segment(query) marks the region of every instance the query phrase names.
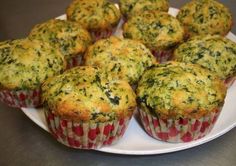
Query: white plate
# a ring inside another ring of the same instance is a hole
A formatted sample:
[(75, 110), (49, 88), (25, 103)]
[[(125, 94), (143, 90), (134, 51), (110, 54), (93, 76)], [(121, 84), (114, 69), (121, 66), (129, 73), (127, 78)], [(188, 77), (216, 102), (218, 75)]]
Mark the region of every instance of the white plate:
[[(224, 134), (229, 131), (236, 126), (236, 85), (236, 81), (233, 86), (229, 89), (226, 98), (225, 104), (221, 113), (215, 125), (215, 126), (209, 134), (203, 138), (189, 143), (168, 143), (156, 140), (147, 135), (136, 119), (137, 118), (132, 118), (129, 126), (123, 138), (116, 144), (108, 147), (104, 147), (98, 150), (99, 151), (111, 153), (131, 155), (140, 155), (159, 154), (173, 152), (182, 150), (194, 147), (210, 141)], [(34, 122), (42, 128), (49, 132), (42, 109), (36, 109), (22, 108), (23, 112)], [(234, 34), (230, 33), (226, 36), (233, 41), (236, 42), (236, 37)], [(169, 12), (173, 15), (177, 14), (178, 10), (171, 7)], [(122, 23), (120, 23), (116, 35), (120, 36), (121, 32), (121, 28), (120, 27)], [(61, 15), (63, 16), (57, 17), (60, 19), (66, 19), (65, 15)]]

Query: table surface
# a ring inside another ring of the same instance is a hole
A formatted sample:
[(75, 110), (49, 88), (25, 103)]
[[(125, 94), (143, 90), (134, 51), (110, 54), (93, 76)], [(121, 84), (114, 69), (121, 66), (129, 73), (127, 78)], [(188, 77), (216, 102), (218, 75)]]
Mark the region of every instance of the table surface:
[[(231, 166), (236, 165), (236, 159), (235, 155), (236, 151), (236, 129), (234, 129), (217, 139), (203, 145), (186, 150), (168, 154), (145, 156), (130, 156), (111, 154), (96, 151), (76, 150), (68, 148), (58, 143), (46, 132), (35, 124), (20, 111), (21, 110), (10, 108), (0, 103), (0, 166), (31, 165), (37, 166), (54, 165), (60, 166), (63, 165), (83, 165), (88, 166), (92, 165), (105, 166), (111, 165), (115, 166), (126, 165), (154, 165), (189, 166), (187, 165), (196, 166)], [(16, 0), (12, 1), (8, 0), (1, 0), (0, 11), (0, 41), (10, 39), (21, 38), (25, 37), (31, 28), (36, 24), (58, 16), (64, 13), (66, 8), (71, 1), (72, 0)], [(236, 5), (236, 0), (230, 0), (224, 1), (220, 1), (230, 8), (234, 16), (234, 22), (236, 18), (236, 10), (233, 9)], [(185, 0), (170, 0), (171, 6), (178, 8), (188, 1)], [(236, 33), (236, 26), (234, 26), (232, 32)]]

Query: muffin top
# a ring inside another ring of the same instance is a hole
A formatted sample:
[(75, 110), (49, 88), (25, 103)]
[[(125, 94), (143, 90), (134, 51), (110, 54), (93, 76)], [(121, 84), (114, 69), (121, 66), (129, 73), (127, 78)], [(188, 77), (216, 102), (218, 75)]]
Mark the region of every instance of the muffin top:
[(90, 30), (96, 30), (112, 28), (114, 26), (119, 22), (120, 18), (120, 12), (118, 8), (112, 3), (106, 0), (73, 0), (73, 1), (69, 6), (67, 9), (67, 17), (69, 20), (78, 22), (87, 29)]
[(90, 46), (88, 50), (85, 55), (85, 65), (98, 66), (107, 71), (114, 78), (123, 79), (127, 81), (132, 84), (137, 82), (140, 77), (143, 73), (145, 69), (155, 63), (155, 59), (149, 50), (142, 44), (140, 42), (128, 39), (120, 39), (116, 37), (112, 36), (112, 37), (105, 39), (97, 41), (94, 45)]
[(112, 121), (121, 118), (131, 117), (134, 110), (136, 106), (135, 94), (130, 86), (126, 81), (118, 80), (108, 80), (106, 74), (99, 69), (95, 67), (87, 66), (80, 66), (67, 71), (61, 75), (56, 76), (47, 80), (42, 87), (42, 99), (47, 108), (55, 114), (66, 119), (69, 119), (78, 122), (86, 122), (90, 121), (95, 122), (101, 122)]
[(154, 10), (168, 12), (169, 7), (169, 3), (168, 0), (120, 0), (120, 9), (122, 14), (126, 17), (137, 14), (139, 12), (143, 12), (149, 10)]
[(230, 30), (232, 26), (232, 18), (231, 14), (227, 8), (222, 4), (214, 0), (193, 0), (184, 6), (183, 6), (177, 16), (177, 18), (183, 25), (186, 31), (188, 37), (189, 36), (193, 36), (200, 35), (213, 34), (226, 35)]
[(185, 43), (181, 44), (174, 52), (174, 60), (189, 63), (195, 63), (200, 65), (214, 72), (223, 80), (224, 80), (231, 77), (236, 75), (236, 43), (233, 42), (223, 37), (216, 35), (210, 36), (212, 35), (208, 35), (203, 37), (204, 36), (195, 37)]
[(199, 118), (206, 114), (219, 108), (223, 106), (224, 100), (226, 93), (226, 88), (221, 80), (212, 73), (206, 69), (194, 64), (188, 64), (177, 62), (168, 62), (170, 63), (156, 65), (145, 71), (138, 85), (137, 92), (137, 96), (143, 111), (147, 111), (155, 116), (160, 116), (164, 118)]
[(144, 12), (139, 14), (132, 17), (124, 24), (123, 29), (123, 34), (125, 38), (135, 39), (136, 40), (140, 41), (152, 50), (164, 50), (172, 48), (174, 46), (183, 40), (184, 35), (184, 31), (181, 25), (177, 19), (167, 13), (163, 12), (155, 11), (146, 11)]
[(34, 89), (39, 87), (43, 81), (50, 77), (60, 73), (64, 70), (66, 64), (64, 59), (60, 52), (49, 45), (38, 40), (32, 40), (25, 38), (27, 39), (21, 39), (10, 41), (4, 42), (0, 44), (0, 85), (0, 89), (8, 89), (12, 90), (25, 89)]
[(0, 63), (7, 57), (9, 56), (12, 46), (13, 45), (15, 45), (13, 44), (17, 42), (20, 40), (6, 40), (8, 41), (4, 41), (0, 42)]
[(91, 38), (90, 35), (87, 30), (82, 27), (78, 23), (64, 20), (59, 20), (53, 19), (48, 21), (41, 24), (36, 25), (31, 31), (29, 37), (33, 39), (37, 39), (42, 40), (48, 42), (54, 47), (58, 48), (60, 50), (67, 60), (76, 55), (84, 53), (88, 46), (91, 42)]

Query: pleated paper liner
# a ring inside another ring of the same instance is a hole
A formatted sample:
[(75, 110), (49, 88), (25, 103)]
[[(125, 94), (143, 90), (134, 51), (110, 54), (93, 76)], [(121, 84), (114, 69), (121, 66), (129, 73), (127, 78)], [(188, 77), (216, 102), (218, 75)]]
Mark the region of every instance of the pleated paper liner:
[(109, 145), (114, 144), (121, 139), (125, 132), (129, 123), (131, 117), (115, 120), (113, 121), (96, 123), (90, 122), (74, 122), (70, 120), (64, 119), (54, 114), (49, 110), (45, 108), (45, 115), (48, 126), (51, 133), (59, 142), (69, 147), (75, 148), (78, 149), (97, 149), (101, 147)]
[(83, 57), (83, 54), (79, 54), (77, 55), (72, 57), (68, 60), (67, 61), (67, 69), (70, 69), (77, 66), (81, 65)]
[(162, 141), (175, 143), (188, 142), (199, 139), (203, 137), (209, 133), (212, 129), (220, 113), (221, 109), (218, 109), (204, 116), (199, 119), (193, 119), (195, 118), (187, 119), (189, 118), (184, 119), (180, 118), (181, 119), (163, 119), (155, 117), (152, 115), (141, 110), (139, 110), (142, 124), (144, 128), (149, 135), (154, 138)]
[(98, 41), (98, 40), (107, 38), (114, 34), (115, 33), (117, 28), (115, 27), (111, 28), (109, 28), (101, 30), (93, 30), (89, 31), (94, 42)]
[(166, 50), (160, 51), (162, 50), (156, 51), (158, 50), (151, 50), (152, 53), (156, 59), (159, 63), (163, 63), (171, 59), (173, 54), (173, 50)]
[(227, 88), (230, 88), (232, 86), (236, 79), (236, 76), (232, 77), (231, 77), (225, 80), (224, 82)]
[(40, 97), (41, 91), (40, 89), (36, 89), (34, 90), (1, 90), (0, 93), (0, 101), (1, 101), (11, 107), (19, 108), (23, 107), (30, 108), (37, 107), (41, 105), (41, 101)]

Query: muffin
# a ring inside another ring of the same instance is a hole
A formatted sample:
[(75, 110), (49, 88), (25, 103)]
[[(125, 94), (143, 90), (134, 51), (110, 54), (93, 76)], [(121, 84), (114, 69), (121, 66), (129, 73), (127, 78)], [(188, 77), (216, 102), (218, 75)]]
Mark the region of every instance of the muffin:
[(122, 39), (112, 36), (112, 37), (98, 41), (93, 45), (89, 47), (85, 55), (85, 65), (97, 66), (103, 69), (111, 75), (114, 80), (114, 78), (126, 80), (128, 82), (133, 85), (137, 82), (145, 70), (152, 65), (156, 63), (155, 59), (149, 50), (142, 44), (140, 42), (129, 39)]
[(92, 40), (90, 35), (88, 31), (78, 24), (79, 23), (63, 20), (59, 20), (53, 19), (46, 22), (36, 25), (31, 31), (29, 35), (29, 38), (42, 40), (47, 42), (51, 44), (51, 46), (56, 48), (59, 49), (64, 56), (67, 61), (67, 68), (75, 67), (76, 66), (80, 65), (82, 58), (82, 57), (88, 46), (89, 45), (91, 44)]
[(224, 81), (228, 88), (232, 84), (235, 79), (236, 73), (236, 44), (228, 39), (220, 36), (218, 35), (208, 35), (206, 36), (201, 36), (195, 37), (185, 43), (181, 44), (174, 52), (174, 55), (173, 60), (189, 63), (193, 63), (201, 65), (201, 66), (210, 70), (216, 74)]
[(155, 10), (159, 11), (168, 12), (169, 7), (169, 3), (168, 0), (120, 0), (119, 3), (120, 8), (122, 15), (123, 13), (124, 18), (128, 18), (130, 16), (135, 15), (140, 12), (142, 13), (143, 12), (149, 10)]
[(138, 85), (137, 92), (137, 99), (140, 106), (140, 110), (141, 120), (145, 130), (151, 136), (159, 140), (170, 142), (189, 142), (203, 137), (210, 132), (215, 123), (223, 105), (226, 94), (226, 88), (223, 82), (213, 73), (195, 64), (188, 64), (177, 62), (168, 62), (170, 63), (156, 65), (145, 71)]
[(109, 37), (115, 30), (116, 25), (118, 24), (121, 16), (119, 9), (112, 3), (106, 0), (73, 0), (73, 2), (68, 7), (66, 12), (68, 20), (74, 21), (80, 23), (84, 28), (88, 29), (92, 36), (94, 40), (97, 40), (103, 38)]
[(9, 56), (12, 46), (13, 45), (15, 45), (13, 44), (17, 42), (20, 40), (6, 40), (8, 41), (4, 41), (0, 42), (0, 62), (1, 62)]
[(118, 80), (107, 80), (107, 73), (103, 73), (99, 68), (88, 66), (80, 66), (75, 68), (74, 68), (67, 71), (61, 75), (48, 79), (42, 86), (43, 96), (42, 94), (46, 119), (51, 133), (58, 141), (67, 146), (80, 149), (96, 149), (106, 145), (114, 144), (121, 138), (125, 131), (132, 115), (136, 107), (135, 94), (132, 89), (126, 81)]
[(232, 16), (229, 10), (222, 4), (217, 1), (213, 0), (192, 0), (192, 1), (183, 6), (177, 16), (177, 18), (183, 25), (185, 29), (186, 33), (186, 37), (192, 37), (198, 35), (205, 35), (209, 34), (213, 35), (216, 34), (224, 36), (225, 35), (229, 32), (232, 26), (233, 22)]
[(42, 82), (48, 78), (61, 73), (65, 68), (66, 64), (64, 58), (60, 52), (51, 47), (48, 43), (43, 43), (38, 40), (32, 40), (25, 38), (27, 39), (21, 39), (10, 41), (4, 42), (0, 44), (0, 95), (0, 100), (10, 106), (19, 108), (20, 107), (36, 107), (41, 104), (40, 99), (41, 90), (40, 89)]
[(141, 42), (147, 46), (152, 52), (159, 62), (164, 62), (170, 58), (172, 54), (173, 48), (183, 40), (184, 36), (184, 32), (183, 28), (177, 19), (167, 13), (163, 12), (155, 11), (146, 11), (144, 12), (132, 17), (124, 24), (123, 29), (123, 36), (126, 38), (137, 40)]

